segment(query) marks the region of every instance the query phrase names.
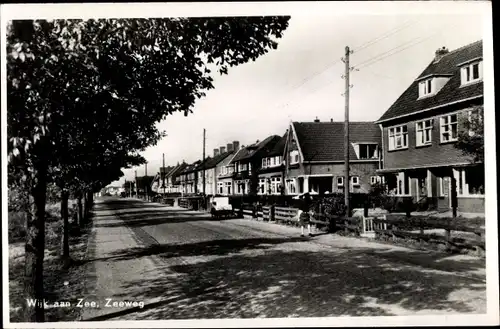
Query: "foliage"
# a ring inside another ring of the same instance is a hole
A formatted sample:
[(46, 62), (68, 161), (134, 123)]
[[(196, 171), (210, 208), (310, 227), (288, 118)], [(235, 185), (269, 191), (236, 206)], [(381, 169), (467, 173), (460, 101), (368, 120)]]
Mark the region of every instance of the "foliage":
[[(85, 192), (96, 191), (123, 175), (121, 168), (141, 164), (144, 160), (138, 153), (155, 144), (165, 133), (158, 130), (156, 123), (175, 112), (191, 113), (197, 99), (205, 96), (205, 92), (213, 88), (211, 73), (213, 69), (225, 75), (230, 67), (254, 60), (277, 46), (276, 38), (280, 38), (288, 25), (289, 17), (221, 17), (208, 18), (49, 20), (20, 20), (9, 22), (7, 29), (7, 113), (9, 168), (9, 179), (19, 184), (34, 202), (29, 214), (27, 246), (27, 274), (37, 272), (29, 280), (39, 280), (43, 260), (35, 250), (44, 250), (44, 236), (38, 228), (43, 227), (45, 218), (42, 210), (37, 212), (46, 201), (46, 181), (80, 196)], [(42, 286), (31, 281), (32, 287), (26, 287), (37, 299), (42, 297)], [(44, 311), (37, 308), (36, 318), (30, 313), (30, 320), (42, 320)]]
[(465, 156), (470, 156), (473, 163), (481, 162), (484, 163), (484, 111), (483, 106), (475, 106), (471, 115), (461, 118), (460, 122), (463, 129), (460, 129), (457, 142), (455, 143), (455, 147), (461, 150)]

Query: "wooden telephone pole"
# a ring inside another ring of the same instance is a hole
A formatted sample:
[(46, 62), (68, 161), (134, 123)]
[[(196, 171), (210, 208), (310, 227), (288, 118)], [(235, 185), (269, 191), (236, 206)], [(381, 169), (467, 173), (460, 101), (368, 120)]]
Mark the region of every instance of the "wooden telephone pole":
[(206, 193), (205, 186), (205, 157), (206, 139), (206, 129), (204, 129), (203, 132), (203, 160), (202, 164), (203, 168), (203, 176), (202, 180), (203, 186), (202, 188), (203, 196), (205, 196), (205, 191)]
[(345, 64), (345, 91), (344, 95), (345, 99), (345, 111), (344, 134), (344, 150), (345, 168), (344, 187), (344, 191), (346, 212), (346, 216), (350, 217), (351, 213), (350, 204), (350, 185), (349, 162), (349, 92), (351, 87), (349, 78), (351, 67), (350, 69), (349, 62), (349, 57), (352, 52), (347, 45), (345, 51), (345, 57), (343, 60)]
[(146, 182), (145, 187), (145, 196), (147, 201), (149, 201), (148, 196), (148, 191), (147, 180), (148, 182), (147, 177), (147, 161), (145, 164), (145, 178)]
[(163, 193), (165, 196), (165, 178), (166, 174), (165, 169), (166, 171), (165, 164), (165, 155), (164, 153), (162, 154), (163, 158), (163, 172), (162, 179)]
[(135, 170), (135, 195), (137, 199), (138, 197), (138, 193), (137, 178), (137, 170)]

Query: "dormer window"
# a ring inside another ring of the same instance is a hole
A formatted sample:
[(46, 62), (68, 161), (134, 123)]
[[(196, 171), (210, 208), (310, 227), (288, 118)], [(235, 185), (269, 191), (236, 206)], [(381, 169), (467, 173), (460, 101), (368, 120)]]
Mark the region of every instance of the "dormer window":
[(433, 88), (432, 79), (426, 79), (428, 80), (421, 81), (419, 84), (419, 97), (424, 97), (433, 94)]
[(378, 148), (377, 144), (373, 143), (374, 144), (370, 143), (363, 144), (359, 143), (361, 144), (354, 144), (354, 148), (357, 155), (359, 159), (378, 159)]
[(462, 66), (461, 71), (461, 84), (464, 85), (480, 81), (482, 80), (482, 61), (478, 61), (474, 62), (468, 63)]

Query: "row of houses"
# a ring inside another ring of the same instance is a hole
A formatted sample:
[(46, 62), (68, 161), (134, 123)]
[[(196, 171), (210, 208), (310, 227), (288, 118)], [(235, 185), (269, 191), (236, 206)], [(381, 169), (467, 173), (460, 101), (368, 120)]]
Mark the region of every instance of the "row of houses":
[(442, 48), (436, 51), (431, 62), (384, 114), (376, 122), (349, 122), (349, 150), (350, 176), (349, 182), (344, 182), (344, 122), (322, 122), (316, 118), (313, 122), (290, 122), (287, 130), (281, 135), (273, 135), (249, 145), (245, 146), (236, 141), (213, 150), (213, 155), (190, 164), (183, 163), (173, 167), (164, 168), (153, 185), (158, 185), (164, 175), (166, 182), (165, 191), (187, 194), (204, 193), (208, 195), (282, 194), (293, 195), (304, 193), (319, 194), (343, 192), (346, 187), (352, 192), (368, 193), (373, 184), (383, 182), (389, 193), (398, 196), (411, 196), (416, 202), (427, 201), (434, 209), (446, 210), (452, 207), (451, 189), (456, 188), (458, 210), (464, 212), (484, 212), (484, 164), (473, 162), (454, 146), (462, 128), (461, 121), (475, 115), (474, 108), (483, 104), (482, 40), (452, 51)]

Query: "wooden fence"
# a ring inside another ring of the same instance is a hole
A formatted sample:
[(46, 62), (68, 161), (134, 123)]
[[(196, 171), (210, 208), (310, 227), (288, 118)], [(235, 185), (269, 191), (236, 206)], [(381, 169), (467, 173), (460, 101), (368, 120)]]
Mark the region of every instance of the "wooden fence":
[[(417, 216), (407, 217), (403, 215), (383, 215), (364, 217), (346, 217), (316, 213), (311, 219), (311, 223), (319, 227), (326, 227), (330, 231), (342, 230), (346, 233), (350, 233), (359, 236), (379, 238), (401, 238), (434, 243), (444, 243), (448, 249), (470, 249), (474, 250), (485, 249), (485, 230), (481, 226), (485, 219), (472, 220), (457, 218), (439, 218), (424, 216)], [(297, 225), (295, 218), (298, 208), (271, 207), (265, 206), (255, 215), (254, 210), (244, 209), (243, 214), (268, 221), (279, 223)], [(473, 234), (475, 238), (468, 237), (453, 236), (464, 232)], [(442, 235), (428, 230), (443, 230)]]

